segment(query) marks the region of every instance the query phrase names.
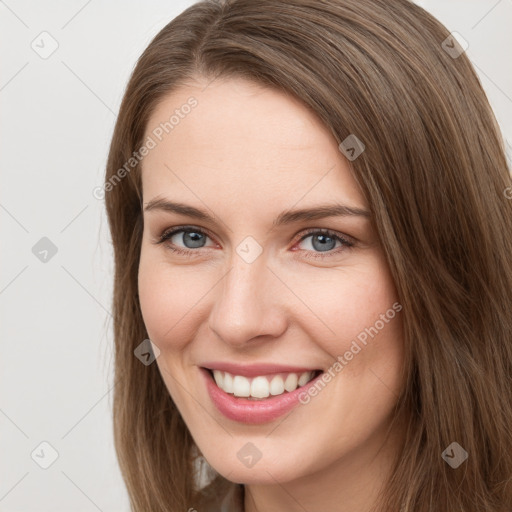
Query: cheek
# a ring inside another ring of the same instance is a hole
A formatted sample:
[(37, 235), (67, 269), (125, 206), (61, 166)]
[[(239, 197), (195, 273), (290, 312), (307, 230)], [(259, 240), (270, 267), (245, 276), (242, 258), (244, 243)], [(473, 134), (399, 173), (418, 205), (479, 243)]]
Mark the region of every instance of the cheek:
[[(391, 320), (398, 315), (392, 305), (398, 301), (394, 284), (386, 265), (382, 258), (373, 255), (356, 266), (333, 270), (313, 279), (302, 280), (300, 295), (307, 298), (308, 313), (305, 309), (305, 314), (320, 331), (311, 332), (312, 339), (320, 340), (329, 354), (336, 355), (350, 349), (351, 340), (359, 338), (364, 342), (365, 334), (370, 339), (369, 331), (374, 333), (375, 323), (382, 338), (394, 331), (397, 323)], [(307, 330), (307, 323), (302, 324)], [(315, 318), (310, 317), (312, 312)]]
[(194, 326), (198, 326), (198, 318), (204, 306), (204, 296), (207, 290), (213, 286), (214, 282), (208, 284), (208, 272), (199, 273), (193, 270), (193, 266), (178, 266), (169, 264), (162, 255), (152, 249), (147, 250), (143, 247), (139, 266), (138, 279), (139, 300), (142, 314), (149, 337), (162, 349), (181, 350), (195, 333), (189, 331)]
[[(336, 357), (351, 349), (351, 342), (359, 337), (363, 342), (366, 332), (368, 343), (375, 339), (368, 332), (377, 322), (381, 325), (380, 316), (386, 313), (397, 300), (393, 283), (383, 259), (374, 254), (352, 267), (329, 270), (312, 268), (309, 276), (307, 268), (300, 273), (287, 273), (286, 269), (281, 272), (283, 279), (304, 300), (298, 302), (294, 314), (289, 311), (291, 297), (288, 290), (283, 291), (283, 314), (291, 314), (290, 321), (298, 323), (327, 352)], [(138, 276), (140, 306), (149, 337), (163, 349), (179, 351), (194, 339), (209, 313), (208, 308), (212, 298), (207, 296), (218, 284), (218, 272), (207, 268), (199, 271), (196, 265), (177, 265), (167, 262), (164, 248), (149, 247), (143, 243)], [(375, 341), (392, 335), (398, 322), (387, 322)]]
[(314, 338), (332, 358), (331, 373), (340, 396), (351, 403), (349, 396), (363, 398), (368, 403), (372, 403), (375, 411), (390, 406), (386, 400), (393, 401), (401, 386), (401, 369), (403, 362), (403, 340), (401, 310), (394, 284), (386, 264), (382, 258), (374, 258), (363, 267), (340, 273), (336, 281), (332, 280), (329, 292), (318, 296), (318, 282), (310, 285), (311, 292), (319, 297), (315, 305), (320, 317), (329, 328), (328, 335)]

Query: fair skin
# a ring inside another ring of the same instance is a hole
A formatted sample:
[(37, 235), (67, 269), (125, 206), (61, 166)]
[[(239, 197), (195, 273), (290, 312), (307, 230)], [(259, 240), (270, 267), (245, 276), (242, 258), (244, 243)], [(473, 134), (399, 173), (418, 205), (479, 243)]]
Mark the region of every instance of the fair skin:
[[(389, 471), (392, 457), (401, 439), (394, 435), (385, 444), (385, 436), (400, 389), (403, 352), (401, 313), (390, 319), (346, 365), (310, 402), (294, 407), (286, 416), (260, 424), (241, 423), (225, 417), (211, 401), (199, 368), (204, 361), (271, 362), (317, 368), (327, 372), (339, 356), (347, 352), (358, 335), (371, 326), (399, 300), (378, 237), (367, 215), (350, 215), (298, 221), (272, 228), (272, 221), (284, 211), (337, 203), (368, 211), (368, 206), (335, 139), (315, 115), (291, 96), (232, 77), (207, 84), (203, 79), (182, 87), (168, 95), (150, 116), (146, 136), (193, 95), (199, 103), (142, 161), (143, 207), (156, 198), (183, 203), (206, 211), (215, 217), (213, 222), (155, 208), (145, 212), (139, 276), (140, 304), (148, 335), (161, 352), (156, 361), (167, 388), (202, 454), (218, 472), (231, 481), (246, 484), (245, 510), (270, 512), (316, 510), (369, 511)], [(334, 240), (324, 253), (315, 234), (301, 240), (310, 228), (327, 229), (354, 242), (350, 247)], [(251, 264), (238, 255), (236, 247), (250, 235), (263, 250)], [(189, 241), (193, 228), (159, 244), (155, 243), (165, 230), (185, 225), (203, 229), (207, 236), (193, 235), (202, 245)], [(236, 455), (249, 441), (261, 452), (261, 459), (249, 468)], [(177, 254), (169, 248), (173, 244), (194, 254)]]

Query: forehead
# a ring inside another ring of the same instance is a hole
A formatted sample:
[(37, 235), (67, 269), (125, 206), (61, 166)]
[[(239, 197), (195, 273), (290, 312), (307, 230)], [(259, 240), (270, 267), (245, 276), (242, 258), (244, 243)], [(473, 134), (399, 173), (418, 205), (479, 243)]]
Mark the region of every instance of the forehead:
[(239, 194), (250, 191), (253, 196), (266, 201), (288, 194), (296, 201), (313, 187), (317, 194), (327, 194), (334, 199), (344, 198), (364, 205), (362, 196), (350, 171), (347, 161), (339, 150), (336, 141), (328, 129), (313, 112), (291, 95), (240, 79), (225, 79), (208, 84), (199, 82), (180, 87), (162, 100), (153, 113), (146, 128), (146, 137), (152, 137), (156, 144), (142, 160), (142, 176), (145, 201), (151, 196), (164, 192), (173, 185), (183, 186), (185, 182), (196, 191), (205, 194)]

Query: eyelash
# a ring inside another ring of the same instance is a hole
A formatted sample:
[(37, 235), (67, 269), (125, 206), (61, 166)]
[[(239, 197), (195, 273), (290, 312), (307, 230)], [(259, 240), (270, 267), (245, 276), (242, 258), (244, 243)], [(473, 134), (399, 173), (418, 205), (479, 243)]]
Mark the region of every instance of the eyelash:
[[(342, 246), (337, 249), (333, 249), (322, 254), (322, 252), (315, 252), (308, 250), (303, 250), (307, 253), (306, 258), (321, 259), (330, 257), (348, 248), (353, 247), (354, 244), (334, 231), (326, 229), (311, 228), (304, 233), (300, 239), (295, 243), (299, 243), (313, 234), (319, 234), (326, 235), (335, 240), (341, 242)], [(193, 232), (212, 238), (208, 233), (201, 229), (193, 226), (179, 226), (163, 232), (154, 243), (157, 244), (163, 244), (173, 236), (180, 232)], [(197, 249), (185, 249), (167, 244), (166, 247), (177, 254), (189, 256), (197, 252)]]

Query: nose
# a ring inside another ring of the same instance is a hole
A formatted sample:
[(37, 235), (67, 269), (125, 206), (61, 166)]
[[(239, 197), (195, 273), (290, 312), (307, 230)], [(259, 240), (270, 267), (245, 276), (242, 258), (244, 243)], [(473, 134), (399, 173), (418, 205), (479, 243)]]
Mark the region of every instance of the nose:
[(233, 255), (231, 267), (227, 273), (215, 289), (217, 294), (213, 297), (214, 304), (210, 313), (209, 324), (210, 329), (224, 342), (237, 348), (241, 348), (257, 340), (261, 341), (280, 337), (286, 331), (286, 308), (281, 299), (286, 300), (284, 286), (281, 282), (267, 266), (266, 258), (261, 254), (254, 262), (248, 263), (237, 254)]

